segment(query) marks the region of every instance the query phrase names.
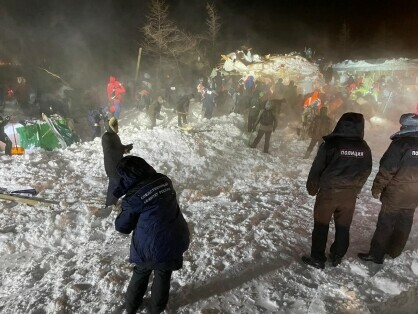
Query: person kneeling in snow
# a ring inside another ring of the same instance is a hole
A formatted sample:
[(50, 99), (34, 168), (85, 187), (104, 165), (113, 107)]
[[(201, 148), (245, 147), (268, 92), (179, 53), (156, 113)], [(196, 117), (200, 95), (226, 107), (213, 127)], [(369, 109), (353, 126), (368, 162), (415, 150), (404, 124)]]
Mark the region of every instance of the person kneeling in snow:
[(309, 265), (320, 269), (324, 269), (326, 258), (325, 253), (330, 221), (334, 215), (335, 229), (335, 240), (330, 249), (330, 256), (333, 267), (339, 265), (349, 246), (349, 232), (354, 212), (357, 197), (371, 172), (372, 166), (371, 150), (364, 140), (364, 118), (362, 114), (349, 112), (341, 117), (332, 133), (322, 138), (326, 141), (321, 144), (311, 168), (306, 185), (309, 195), (317, 197), (314, 208), (314, 228), (312, 232), (312, 239), (311, 254), (302, 257), (302, 261)]
[(401, 130), (391, 136), (392, 142), (383, 156), (380, 161), (380, 168), (374, 180), (372, 188), (372, 196), (377, 199), (380, 197), (382, 204), (381, 210), (379, 214), (375, 232), (371, 241), (370, 249), (368, 253), (358, 253), (360, 259), (373, 262), (379, 264), (383, 264), (385, 253), (395, 259), (401, 254), (407, 242), (412, 227), (414, 214), (415, 210), (418, 205), (418, 105), (416, 114), (405, 114), (400, 117)]
[(122, 211), (115, 221), (115, 229), (121, 233), (128, 234), (133, 231), (130, 249), (130, 262), (135, 264), (133, 274), (127, 290), (125, 307), (128, 313), (136, 313), (141, 304), (147, 288), (150, 275), (154, 270), (154, 276), (151, 294), (151, 313), (159, 313), (163, 311), (168, 303), (171, 277), (172, 271), (182, 268), (183, 254), (189, 247), (189, 230), (176, 199), (176, 194), (171, 181), (166, 175), (157, 172), (142, 158), (135, 156), (125, 156), (117, 166), (117, 170), (122, 179), (114, 194), (117, 198), (125, 195), (122, 202)]

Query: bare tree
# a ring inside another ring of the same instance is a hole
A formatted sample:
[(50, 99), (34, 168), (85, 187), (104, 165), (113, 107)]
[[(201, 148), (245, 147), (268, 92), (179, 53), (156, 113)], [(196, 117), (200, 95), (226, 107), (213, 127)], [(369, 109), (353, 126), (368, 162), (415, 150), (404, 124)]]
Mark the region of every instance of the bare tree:
[[(161, 0), (152, 0), (150, 8), (150, 13), (146, 16), (147, 22), (143, 28), (144, 38), (143, 46), (144, 52), (155, 55), (159, 60), (159, 69), (160, 71), (164, 56), (167, 55), (168, 47), (176, 37), (176, 34), (178, 30), (175, 24), (169, 19), (168, 10), (168, 6)], [(156, 76), (160, 75), (159, 70)]]
[(220, 16), (219, 16), (215, 6), (212, 2), (212, 4), (207, 3), (206, 8), (208, 16), (206, 20), (206, 24), (208, 28), (207, 32), (208, 42), (209, 40), (211, 46), (210, 51), (210, 59), (214, 62), (218, 61), (217, 60), (215, 50), (216, 52), (216, 41), (221, 27)]
[(190, 56), (196, 53), (197, 48), (199, 41), (197, 37), (180, 30), (174, 22), (169, 17), (169, 7), (165, 4), (164, 0), (152, 0), (150, 8), (150, 12), (147, 16), (147, 22), (143, 28), (144, 38), (143, 47), (145, 52), (149, 54), (154, 54), (159, 61), (158, 64), (157, 78), (161, 76), (161, 70), (163, 65), (170, 67), (175, 66), (180, 77), (182, 76), (180, 63), (188, 63), (186, 62), (192, 58)]
[(213, 47), (215, 46), (216, 40), (221, 27), (220, 18), (214, 4), (211, 4), (207, 3), (206, 8), (208, 16), (206, 20), (206, 25), (208, 26), (208, 30), (207, 33), (212, 46)]

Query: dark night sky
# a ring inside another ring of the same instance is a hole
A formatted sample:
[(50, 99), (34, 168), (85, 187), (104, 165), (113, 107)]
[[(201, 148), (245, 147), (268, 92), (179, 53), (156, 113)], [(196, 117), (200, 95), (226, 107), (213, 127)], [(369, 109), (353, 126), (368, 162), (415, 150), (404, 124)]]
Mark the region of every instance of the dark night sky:
[[(353, 57), (357, 56), (361, 58), (402, 56), (416, 58), (418, 51), (418, 0), (382, 0), (378, 1), (356, 0), (347, 1), (331, 0), (258, 0), (213, 0), (222, 20), (222, 28), (219, 41), (222, 54), (236, 49), (243, 44), (250, 45), (257, 53), (284, 53), (296, 50), (300, 51), (306, 46), (310, 46), (319, 53), (326, 54), (334, 48), (344, 22), (349, 27), (353, 46)], [(130, 68), (134, 63), (141, 36), (140, 28), (143, 24), (149, 1), (133, 0), (70, 0), (66, 1), (52, 0), (0, 0), (0, 57), (22, 54), (33, 56), (60, 54), (64, 57), (79, 54), (81, 59), (87, 59), (89, 63), (103, 61), (96, 66), (106, 70), (112, 67), (107, 63), (129, 63)], [(171, 16), (180, 27), (191, 33), (204, 32), (206, 15), (205, 8), (206, 1), (196, 0), (172, 0), (166, 2), (170, 7)], [(377, 34), (386, 34), (387, 44), (381, 44), (379, 49), (371, 49)]]
[[(398, 38), (401, 44), (406, 48), (418, 49), (416, 38), (418, 34), (418, 2), (409, 0), (382, 0), (378, 1), (370, 0), (352, 0), (348, 1), (332, 0), (271, 0), (255, 1), (233, 0), (223, 1), (214, 1), (222, 16), (223, 30), (226, 39), (250, 40), (254, 46), (261, 44), (263, 48), (272, 52), (285, 45), (285, 49), (299, 49), (307, 44), (314, 45), (319, 37), (329, 37), (335, 40), (345, 22), (351, 30), (352, 39), (361, 46), (366, 47), (376, 32), (384, 26), (392, 36)], [(193, 16), (195, 11), (201, 14), (194, 19), (204, 19), (204, 7), (201, 1), (195, 1), (179, 0), (170, 2), (176, 17), (185, 22), (188, 26), (193, 27), (189, 22), (188, 16)]]

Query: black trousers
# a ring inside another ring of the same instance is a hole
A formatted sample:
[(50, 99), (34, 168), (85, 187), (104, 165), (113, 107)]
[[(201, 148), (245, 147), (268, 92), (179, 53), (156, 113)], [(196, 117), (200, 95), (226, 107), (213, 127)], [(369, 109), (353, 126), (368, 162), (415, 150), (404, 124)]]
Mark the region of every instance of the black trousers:
[(11, 141), (8, 136), (7, 137), (6, 133), (1, 134), (0, 132), (0, 141), (4, 142), (6, 144), (5, 149), (5, 154), (7, 155), (11, 155), (12, 142)]
[(415, 209), (390, 209), (382, 205), (382, 208), (379, 214), (375, 232), (372, 239), (369, 253), (377, 259), (383, 260), (385, 254), (389, 254), (393, 258), (399, 256), (403, 250), (409, 237), (412, 226)]
[(265, 135), (264, 150), (265, 153), (268, 153), (269, 149), (269, 144), (272, 131), (266, 131), (258, 130), (258, 132), (256, 138), (255, 137), (253, 144), (252, 143), (251, 147), (255, 148), (258, 144), (263, 136), (264, 135)]
[(256, 123), (258, 115), (251, 114), (251, 111), (250, 114), (248, 116), (247, 126), (248, 132), (253, 132), (256, 128)]
[[(128, 314), (135, 313), (141, 305), (148, 286), (149, 278), (153, 270), (139, 266), (135, 266), (126, 294), (126, 300), (125, 307)], [(154, 277), (151, 290), (151, 313), (154, 314), (163, 312), (168, 302), (169, 296), (170, 284), (172, 271), (168, 271), (154, 270)]]
[(347, 252), (349, 245), (349, 232), (354, 212), (357, 195), (357, 191), (349, 189), (344, 189), (336, 190), (328, 189), (326, 190), (320, 190), (317, 196), (314, 211), (314, 228), (312, 234), (312, 238), (311, 257), (325, 262), (326, 260), (325, 251), (327, 242), (330, 220), (334, 217), (335, 231), (335, 238), (330, 248), (330, 251), (334, 256), (342, 258)]
[(112, 205), (116, 205), (118, 198), (116, 198), (113, 194), (114, 190), (117, 188), (119, 184), (120, 178), (119, 176), (114, 176), (116, 177), (108, 177), (109, 180), (107, 192), (106, 201), (105, 205), (108, 206)]

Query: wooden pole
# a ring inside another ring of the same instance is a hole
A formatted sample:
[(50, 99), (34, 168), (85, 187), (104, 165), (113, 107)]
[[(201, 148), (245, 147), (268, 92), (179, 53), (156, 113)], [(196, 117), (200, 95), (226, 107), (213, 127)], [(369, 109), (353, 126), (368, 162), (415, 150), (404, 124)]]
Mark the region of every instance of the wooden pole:
[(142, 52), (142, 48), (140, 47), (138, 52), (138, 56), (136, 68), (135, 79), (135, 87), (136, 87), (138, 76), (139, 69), (141, 57)]

